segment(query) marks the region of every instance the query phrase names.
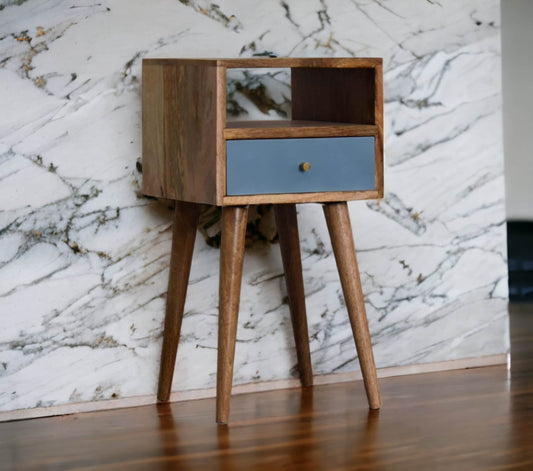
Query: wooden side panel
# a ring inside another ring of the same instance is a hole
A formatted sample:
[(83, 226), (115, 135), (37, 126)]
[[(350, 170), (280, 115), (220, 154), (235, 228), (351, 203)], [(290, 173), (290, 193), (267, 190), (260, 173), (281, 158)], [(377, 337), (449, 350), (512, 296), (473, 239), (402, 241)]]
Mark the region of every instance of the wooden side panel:
[(377, 126), (376, 147), (375, 151), (376, 155), (376, 188), (378, 191), (380, 199), (384, 196), (384, 146), (383, 123), (383, 74), (382, 65), (381, 63), (375, 66), (375, 98), (374, 107), (375, 123)]
[(216, 204), (216, 141), (217, 117), (216, 108), (217, 98), (216, 75), (217, 68), (213, 66), (189, 65), (144, 65), (143, 70), (143, 190), (146, 195), (199, 203)]
[(291, 71), (292, 93), (292, 120), (303, 120), (326, 121), (361, 124), (375, 124), (374, 90), (375, 82), (374, 68), (293, 68)]
[(164, 108), (163, 66), (149, 65), (143, 61), (142, 74), (142, 153), (143, 175), (143, 193), (152, 196), (164, 196), (166, 191), (171, 188), (170, 173), (165, 171), (165, 163), (163, 118)]
[(226, 194), (226, 141), (224, 135), (224, 131), (226, 124), (226, 67), (217, 67), (216, 71), (217, 91), (217, 97), (216, 132), (216, 144), (217, 160), (216, 179), (217, 193), (216, 191), (217, 203), (219, 206), (223, 204), (223, 199)]

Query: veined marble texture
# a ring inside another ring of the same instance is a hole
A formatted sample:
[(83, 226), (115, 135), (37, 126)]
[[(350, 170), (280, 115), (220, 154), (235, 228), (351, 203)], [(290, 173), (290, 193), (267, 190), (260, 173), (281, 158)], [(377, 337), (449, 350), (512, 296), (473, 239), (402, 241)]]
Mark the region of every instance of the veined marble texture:
[[(248, 57), (254, 55), (383, 57), (385, 92), (385, 198), (381, 201), (349, 203), (377, 367), (414, 364), (498, 354), (508, 352), (507, 283), (501, 118), (499, 1), (495, 0), (401, 0), (304, 0), (268, 1), (221, 0), (216, 4), (202, 0), (116, 1), (8, 0), (0, 4), (0, 411), (156, 393), (170, 248), (172, 211), (159, 202), (141, 196), (140, 79), (142, 57)], [(246, 250), (233, 384), (294, 377), (296, 360), (278, 245), (259, 242)], [(358, 370), (356, 353), (321, 206), (312, 204), (298, 206), (312, 357), (315, 374)], [(173, 389), (182, 391), (215, 385), (219, 251), (197, 238)], [(234, 114), (263, 115), (251, 110), (246, 94), (232, 90)], [(287, 96), (278, 90), (267, 113), (274, 117), (287, 110)]]

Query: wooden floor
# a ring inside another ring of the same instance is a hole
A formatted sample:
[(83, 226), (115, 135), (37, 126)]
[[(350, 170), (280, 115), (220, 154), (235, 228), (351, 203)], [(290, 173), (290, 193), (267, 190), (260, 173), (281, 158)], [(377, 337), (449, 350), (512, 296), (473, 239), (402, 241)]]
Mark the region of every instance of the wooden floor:
[(0, 424), (0, 470), (46, 469), (85, 469), (274, 470), (441, 470), (533, 470), (533, 304), (512, 306), (512, 374), (503, 366), (380, 379), (383, 403), (382, 411), (368, 411), (362, 382), (322, 386), (304, 390), (297, 389), (233, 396), (230, 426), (218, 426), (214, 424), (215, 403), (212, 399), (67, 416), (63, 417), (27, 420)]

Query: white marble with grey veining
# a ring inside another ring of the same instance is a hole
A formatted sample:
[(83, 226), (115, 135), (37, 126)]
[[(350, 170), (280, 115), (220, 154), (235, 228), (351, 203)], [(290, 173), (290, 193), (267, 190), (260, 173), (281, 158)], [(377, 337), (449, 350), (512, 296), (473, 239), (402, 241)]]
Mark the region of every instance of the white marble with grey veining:
[[(202, 0), (114, 1), (2, 0), (0, 9), (0, 411), (155, 393), (169, 260), (171, 211), (160, 203), (143, 197), (140, 190), (140, 68), (142, 57), (248, 57), (254, 54), (289, 56), (383, 56), (385, 73), (386, 197), (382, 202), (356, 202), (350, 206), (376, 360), (379, 367), (440, 361), (504, 353), (508, 351), (507, 284), (501, 119), (499, 2), (495, 0), (404, 0), (308, 0), (251, 2), (243, 0), (221, 0), (216, 4)], [(294, 377), (295, 356), (278, 246), (258, 243), (246, 252), (235, 368), (235, 383)], [(357, 370), (355, 351), (322, 212), (318, 205), (300, 205), (299, 216), (313, 365), (317, 374)], [(215, 383), (218, 268), (218, 252), (198, 236), (173, 390), (211, 387)], [(266, 78), (276, 104), (268, 113), (273, 118), (288, 109), (283, 76)], [(233, 95), (236, 115), (262, 116), (238, 90)]]

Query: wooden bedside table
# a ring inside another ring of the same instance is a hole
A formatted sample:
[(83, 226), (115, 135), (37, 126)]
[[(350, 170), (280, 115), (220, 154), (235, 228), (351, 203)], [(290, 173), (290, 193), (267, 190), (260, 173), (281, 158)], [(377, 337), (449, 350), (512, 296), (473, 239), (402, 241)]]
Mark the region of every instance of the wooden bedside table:
[[(176, 200), (176, 204), (158, 397), (161, 402), (169, 399), (199, 213), (198, 204), (223, 206), (220, 264), (217, 400), (216, 421), (223, 424), (228, 421), (248, 205), (273, 203), (287, 285), (301, 381), (303, 386), (313, 385), (295, 203), (322, 203), (345, 298), (370, 408), (380, 408), (380, 397), (348, 210), (346, 201), (383, 197), (383, 130), (382, 60), (375, 58), (253, 58), (248, 59), (144, 59), (142, 82), (143, 190), (146, 195)], [(226, 122), (226, 72), (227, 68), (291, 68), (292, 120)]]

